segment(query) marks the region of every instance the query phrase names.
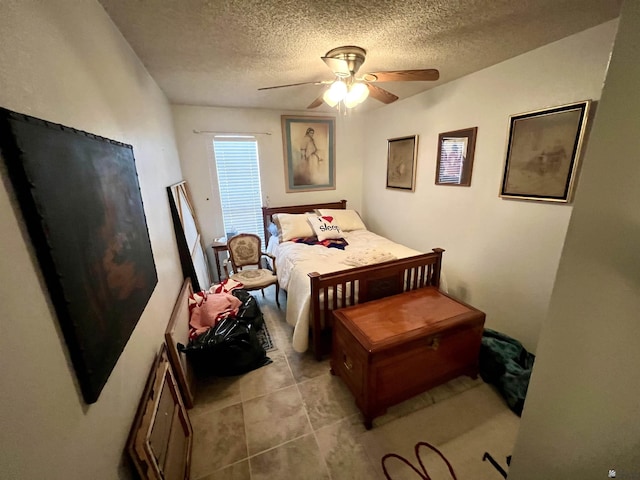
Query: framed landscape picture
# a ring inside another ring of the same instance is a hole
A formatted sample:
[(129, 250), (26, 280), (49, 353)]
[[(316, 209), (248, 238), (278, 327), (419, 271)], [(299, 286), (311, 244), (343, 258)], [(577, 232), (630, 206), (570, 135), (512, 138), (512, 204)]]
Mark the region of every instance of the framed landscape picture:
[(585, 135), (591, 100), (574, 103), (511, 116), (505, 164), (500, 195), (503, 198), (569, 203), (573, 191)]
[(417, 134), (410, 136), (388, 139), (387, 177), (386, 188), (410, 191), (414, 191), (415, 187), (416, 165), (417, 158), (418, 138)]
[(294, 116), (282, 115), (282, 123), (283, 143), (285, 167), (286, 189), (288, 193), (293, 192), (325, 190), (335, 190), (335, 117), (303, 116)]

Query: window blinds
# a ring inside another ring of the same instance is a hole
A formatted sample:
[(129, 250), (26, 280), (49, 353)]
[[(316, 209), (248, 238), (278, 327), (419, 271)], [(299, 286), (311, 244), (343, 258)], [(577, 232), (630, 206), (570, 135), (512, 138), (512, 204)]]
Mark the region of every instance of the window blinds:
[(462, 182), (463, 166), (465, 159), (464, 154), (467, 150), (467, 138), (443, 138), (441, 146), (441, 151), (440, 166), (438, 174), (438, 181), (441, 183), (447, 183), (458, 184)]
[(216, 137), (213, 141), (214, 152), (225, 232), (252, 233), (259, 235), (265, 245), (261, 207), (262, 203), (257, 141), (254, 137)]

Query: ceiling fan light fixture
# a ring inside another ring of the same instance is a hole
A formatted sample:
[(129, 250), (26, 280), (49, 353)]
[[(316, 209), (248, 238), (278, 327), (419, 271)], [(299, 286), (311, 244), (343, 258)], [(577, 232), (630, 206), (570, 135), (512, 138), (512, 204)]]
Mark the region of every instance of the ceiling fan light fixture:
[(335, 101), (329, 94), (328, 89), (323, 95), (323, 97), (322, 98), (325, 103), (331, 107), (333, 107), (337, 105), (339, 101)]
[(340, 101), (344, 99), (348, 92), (347, 86), (344, 82), (340, 80), (336, 80), (323, 95), (323, 99), (326, 103), (332, 107), (339, 103)]
[(357, 104), (364, 102), (369, 95), (369, 90), (366, 84), (361, 82), (357, 82), (352, 85), (350, 90), (348, 96), (354, 97)]
[(344, 100), (343, 102), (345, 107), (351, 109), (349, 108), (353, 108), (358, 105), (358, 103), (355, 98), (347, 96)]
[(349, 90), (343, 100), (344, 106), (347, 108), (353, 108), (363, 102), (369, 95), (369, 91), (367, 85), (361, 82), (354, 82), (349, 88)]

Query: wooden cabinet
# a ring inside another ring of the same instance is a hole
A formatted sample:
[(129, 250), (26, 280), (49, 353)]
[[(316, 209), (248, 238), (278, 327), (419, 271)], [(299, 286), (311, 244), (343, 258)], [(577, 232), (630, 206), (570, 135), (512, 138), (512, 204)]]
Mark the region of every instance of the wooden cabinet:
[(428, 287), (374, 301), (333, 311), (334, 321), (331, 365), (332, 373), (339, 375), (355, 396), (356, 403), (364, 414), (366, 427), (370, 429), (373, 418), (385, 413), (388, 406), (398, 403), (463, 374), (476, 378), (478, 371), (479, 352), (484, 324), (485, 314), (471, 306), (455, 300), (434, 287)]

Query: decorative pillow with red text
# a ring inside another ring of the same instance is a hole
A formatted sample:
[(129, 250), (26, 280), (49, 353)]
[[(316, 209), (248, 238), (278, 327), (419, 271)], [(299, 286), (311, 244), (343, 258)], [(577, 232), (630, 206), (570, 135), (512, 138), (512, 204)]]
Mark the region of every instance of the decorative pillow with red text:
[(309, 216), (308, 220), (319, 242), (328, 239), (337, 239), (343, 237), (343, 233), (340, 227), (335, 220), (333, 216), (325, 215), (327, 216)]
[(366, 230), (366, 227), (357, 211), (344, 209), (318, 209), (314, 212), (319, 216), (326, 215), (334, 217), (334, 222), (337, 222), (343, 232), (347, 232), (355, 230)]

